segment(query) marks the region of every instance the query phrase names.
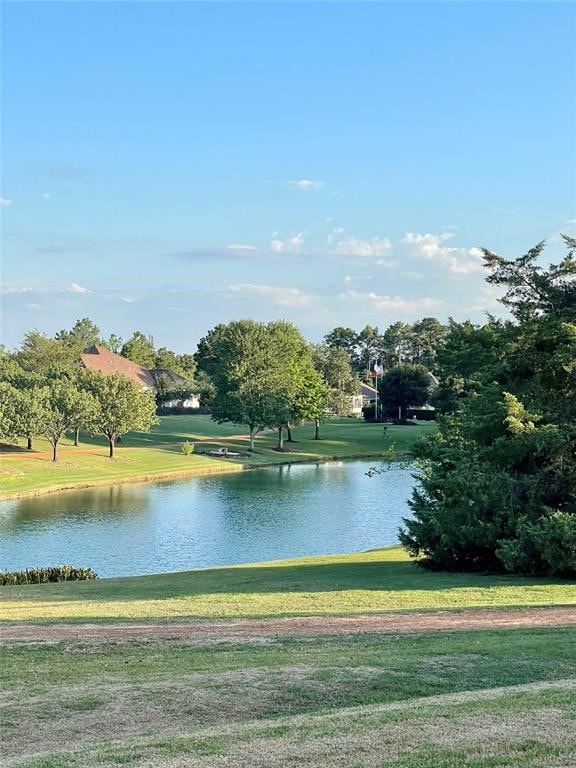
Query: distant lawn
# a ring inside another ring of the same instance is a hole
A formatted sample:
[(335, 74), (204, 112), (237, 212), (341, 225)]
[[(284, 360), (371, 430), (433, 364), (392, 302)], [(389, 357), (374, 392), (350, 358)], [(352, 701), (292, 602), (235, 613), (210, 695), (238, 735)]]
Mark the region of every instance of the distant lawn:
[(255, 456), (238, 459), (217, 459), (197, 454), (186, 456), (179, 451), (185, 441), (195, 442), (198, 452), (226, 446), (230, 451), (245, 452), (248, 447), (247, 438), (229, 439), (244, 432), (241, 426), (216, 424), (207, 416), (167, 416), (149, 433), (131, 433), (123, 438), (112, 461), (108, 459), (107, 448), (101, 439), (82, 435), (80, 447), (74, 448), (70, 439), (64, 440), (59, 451), (59, 461), (55, 464), (44, 454), (49, 451), (49, 444), (40, 438), (34, 439), (34, 451), (28, 452), (21, 443), (18, 450), (6, 451), (0, 470), (0, 499), (15, 496), (90, 485), (109, 484), (125, 480), (144, 480), (161, 477), (239, 470), (252, 466), (381, 455), (393, 447), (399, 457), (404, 455), (419, 437), (435, 429), (435, 425), (428, 423), (404, 427), (390, 426), (385, 431), (382, 424), (370, 424), (354, 419), (333, 420), (321, 426), (321, 441), (313, 440), (314, 430), (311, 424), (293, 429), (295, 442), (287, 445), (288, 453), (275, 452), (276, 435), (271, 432), (258, 436)]
[(46, 621), (137, 620), (257, 617), (272, 617), (296, 615), (349, 615), (392, 611), (576, 604), (576, 585), (574, 581), (515, 576), (428, 572), (409, 561), (405, 550), (395, 548), (345, 555), (323, 556), (266, 563), (145, 576), (103, 579), (97, 581), (0, 588), (0, 619), (7, 621)]

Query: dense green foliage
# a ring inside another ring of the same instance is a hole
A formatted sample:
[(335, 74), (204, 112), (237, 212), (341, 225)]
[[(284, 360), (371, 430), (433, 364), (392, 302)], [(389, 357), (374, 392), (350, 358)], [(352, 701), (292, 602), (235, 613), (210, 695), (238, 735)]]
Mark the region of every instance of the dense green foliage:
[(215, 328), (203, 342), (202, 348), (205, 362), (199, 361), (204, 370), (211, 373), (216, 393), (211, 402), (212, 414), (216, 421), (249, 426), (250, 450), (254, 451), (254, 438), (263, 428), (277, 428), (279, 437), (278, 448), (283, 449), (283, 430), (291, 424), (318, 418), (324, 413), (328, 394), (314, 365), (308, 346), (295, 326), (285, 320), (266, 324), (248, 320), (240, 320)]
[(157, 423), (155, 398), (152, 392), (143, 390), (133, 381), (120, 374), (106, 374), (90, 371), (86, 377), (86, 386), (93, 397), (94, 408), (87, 423), (89, 431), (96, 434), (102, 434), (108, 441), (110, 458), (113, 458), (115, 444), (118, 438), (132, 430), (149, 431), (152, 425)]
[(98, 578), (96, 573), (91, 568), (81, 568), (69, 565), (59, 565), (51, 567), (37, 567), (19, 571), (4, 571), (0, 572), (0, 586), (12, 585), (41, 584), (55, 582), (90, 580)]
[(484, 259), (490, 272), (488, 281), (508, 288), (503, 300), (511, 310), (514, 321), (492, 322), (480, 329), (464, 324), (451, 326), (447, 344), (442, 354), (443, 363), (461, 383), (460, 395), (445, 409), (452, 412), (441, 420), (439, 433), (426, 439), (415, 451), (423, 472), (411, 503), (415, 518), (407, 522), (400, 539), (413, 555), (422, 557), (431, 567), (457, 569), (489, 569), (531, 573), (575, 574), (576, 564), (576, 263), (573, 257), (576, 241), (565, 237), (569, 253), (560, 263), (545, 270), (537, 264), (544, 245), (540, 244), (513, 262), (486, 251)]
[(437, 370), (437, 357), (444, 345), (447, 328), (435, 318), (427, 317), (411, 325), (400, 321), (392, 324), (381, 333), (377, 327), (367, 325), (358, 333), (351, 328), (337, 327), (324, 336), (324, 342), (328, 347), (345, 351), (349, 358), (353, 370), (366, 380), (370, 379), (370, 367), (375, 362), (380, 362), (385, 370), (402, 363), (423, 365), (427, 370), (433, 371)]
[(390, 368), (378, 381), (378, 386), (380, 401), (385, 416), (402, 422), (406, 421), (407, 411), (410, 406), (420, 406), (426, 403), (429, 391), (429, 380), (426, 368), (420, 365), (401, 364)]

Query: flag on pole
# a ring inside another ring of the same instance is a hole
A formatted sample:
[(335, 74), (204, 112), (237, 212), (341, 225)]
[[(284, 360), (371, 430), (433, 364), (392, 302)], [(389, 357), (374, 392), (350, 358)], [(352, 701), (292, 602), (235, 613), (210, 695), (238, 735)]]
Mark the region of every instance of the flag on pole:
[(372, 366), (371, 375), (374, 378), (376, 378), (382, 374), (383, 368), (382, 366), (376, 363)]

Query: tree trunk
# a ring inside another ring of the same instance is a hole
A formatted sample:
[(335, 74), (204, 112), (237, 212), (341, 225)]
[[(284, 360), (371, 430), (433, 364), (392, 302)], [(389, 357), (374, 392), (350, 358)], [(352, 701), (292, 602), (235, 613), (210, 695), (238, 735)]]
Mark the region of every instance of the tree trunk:
[(292, 432), (290, 424), (288, 424), (286, 428), (287, 428), (287, 441), (290, 442), (294, 442), (292, 435)]
[(284, 446), (284, 428), (285, 427), (281, 426), (278, 429), (278, 442), (277, 449), (279, 450), (283, 450)]
[(52, 444), (53, 450), (53, 455), (52, 462), (57, 462), (57, 441)]
[(109, 437), (109, 457), (111, 460), (114, 456), (114, 450), (115, 438), (113, 437)]
[(319, 441), (320, 437), (320, 420), (316, 418), (315, 423), (315, 434), (314, 439)]
[(30, 436), (27, 436), (27, 448), (28, 450), (32, 450), (32, 436), (28, 435)]
[(255, 452), (255, 447), (254, 440), (255, 442), (255, 437), (257, 433), (254, 426), (250, 424), (249, 442), (250, 440), (250, 452), (253, 453)]
[(76, 446), (76, 448), (79, 444), (79, 434), (80, 428), (76, 426), (75, 431), (74, 446)]

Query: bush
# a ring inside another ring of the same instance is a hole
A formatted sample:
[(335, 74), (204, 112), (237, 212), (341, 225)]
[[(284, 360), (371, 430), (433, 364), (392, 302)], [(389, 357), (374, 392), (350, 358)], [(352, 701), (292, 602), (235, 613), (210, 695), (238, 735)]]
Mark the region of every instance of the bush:
[(190, 442), (187, 440), (186, 442), (182, 444), (180, 448), (181, 452), (185, 455), (190, 455), (194, 453), (195, 449), (195, 444)]
[(576, 576), (576, 515), (567, 512), (555, 511), (547, 517), (543, 517), (535, 523), (526, 522), (520, 526), (516, 539), (503, 542), (497, 553), (507, 570), (528, 573), (538, 572), (561, 576)]
[(32, 568), (20, 571), (6, 571), (0, 572), (0, 585), (11, 585), (34, 584), (69, 581), (90, 580), (98, 578), (97, 574), (90, 568), (81, 568), (69, 565), (57, 565), (59, 566)]

